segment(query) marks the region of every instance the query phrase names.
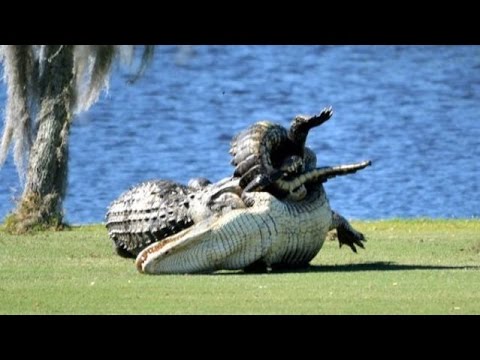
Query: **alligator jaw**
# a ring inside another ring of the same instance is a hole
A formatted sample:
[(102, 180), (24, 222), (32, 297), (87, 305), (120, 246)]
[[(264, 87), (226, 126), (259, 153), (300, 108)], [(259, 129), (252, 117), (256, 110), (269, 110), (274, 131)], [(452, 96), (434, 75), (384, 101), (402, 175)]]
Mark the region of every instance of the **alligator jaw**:
[(296, 192), (303, 186), (308, 183), (322, 183), (333, 177), (352, 174), (371, 165), (373, 163), (369, 160), (358, 163), (317, 168), (306, 172), (297, 176), (290, 180), (286, 179), (280, 179), (276, 180), (276, 185), (285, 192)]
[[(206, 220), (169, 237), (166, 239), (155, 243), (144, 249), (136, 258), (136, 267), (139, 272), (152, 274), (161, 272), (161, 262), (167, 258), (175, 255), (191, 247), (198, 245), (206, 238), (211, 230), (211, 226), (217, 216), (212, 216), (212, 218)], [(195, 260), (203, 260), (198, 258)]]
[[(136, 265), (139, 272), (151, 274), (211, 272), (220, 269), (241, 269), (249, 265), (262, 256), (266, 246), (265, 241), (270, 241), (266, 234), (268, 230), (264, 223), (266, 217), (270, 219), (267, 213), (271, 212), (273, 202), (277, 203), (277, 207), (283, 209), (283, 205), (269, 193), (259, 192), (254, 194), (256, 203), (254, 208), (235, 209), (223, 214), (217, 213), (176, 234), (169, 237), (146, 248), (137, 256)], [(264, 242), (258, 241), (264, 237)]]

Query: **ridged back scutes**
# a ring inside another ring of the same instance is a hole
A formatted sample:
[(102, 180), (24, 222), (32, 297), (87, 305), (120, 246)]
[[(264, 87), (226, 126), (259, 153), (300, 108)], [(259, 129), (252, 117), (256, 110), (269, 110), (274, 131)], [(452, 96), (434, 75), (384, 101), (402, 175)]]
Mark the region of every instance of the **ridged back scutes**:
[(110, 205), (106, 217), (106, 227), (115, 245), (135, 254), (151, 243), (162, 239), (187, 227), (191, 226), (192, 221), (188, 213), (188, 195), (192, 192), (188, 187), (169, 180), (154, 180), (141, 183), (125, 192)]
[(278, 153), (279, 148), (284, 147), (288, 139), (288, 132), (282, 125), (267, 121), (262, 121), (254, 124), (234, 137), (231, 144), (230, 152), (233, 157), (232, 164), (236, 167), (234, 172), (235, 176), (242, 176), (251, 168), (256, 165), (260, 165), (263, 171), (268, 171), (279, 165), (275, 163), (273, 156)]

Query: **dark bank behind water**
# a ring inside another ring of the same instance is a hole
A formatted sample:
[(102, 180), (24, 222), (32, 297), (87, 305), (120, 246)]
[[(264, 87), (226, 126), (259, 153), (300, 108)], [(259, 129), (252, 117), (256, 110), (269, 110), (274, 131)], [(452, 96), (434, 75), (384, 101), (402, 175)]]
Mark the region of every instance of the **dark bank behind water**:
[[(480, 46), (201, 46), (185, 47), (165, 46), (157, 49), (153, 65), (136, 84), (126, 86), (126, 71), (116, 71), (112, 77), (109, 92), (88, 112), (76, 118), (71, 130), (69, 188), (65, 203), (66, 219), (71, 223), (91, 223), (103, 221), (108, 204), (131, 186), (148, 179), (166, 178), (185, 183), (192, 177), (203, 176), (215, 181), (231, 174), (229, 143), (233, 135), (255, 121), (266, 119), (288, 125), (295, 114), (312, 114), (331, 104), (335, 113), (330, 121), (309, 133), (308, 145), (317, 152), (319, 166), (373, 159), (373, 166), (354, 175), (330, 180), (325, 186), (332, 206), (348, 218), (369, 219), (400, 217), (468, 218), (480, 216)], [(0, 218), (4, 217), (14, 206), (12, 200), (22, 190), (10, 156), (0, 173)], [(4, 118), (5, 86), (0, 84), (0, 107)]]

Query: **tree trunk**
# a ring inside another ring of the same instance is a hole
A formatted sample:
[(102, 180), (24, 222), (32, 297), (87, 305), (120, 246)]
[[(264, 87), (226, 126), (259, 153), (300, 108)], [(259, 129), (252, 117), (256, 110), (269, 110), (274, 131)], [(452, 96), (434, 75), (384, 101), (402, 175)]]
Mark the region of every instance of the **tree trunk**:
[(72, 117), (72, 106), (74, 98), (73, 46), (61, 45), (48, 45), (46, 51), (46, 61), (40, 81), (40, 103), (37, 119), (38, 130), (31, 149), (24, 192), (15, 212), (15, 232), (21, 232), (36, 228), (60, 227), (63, 222), (62, 203), (66, 194), (68, 153), (68, 138), (70, 125)]

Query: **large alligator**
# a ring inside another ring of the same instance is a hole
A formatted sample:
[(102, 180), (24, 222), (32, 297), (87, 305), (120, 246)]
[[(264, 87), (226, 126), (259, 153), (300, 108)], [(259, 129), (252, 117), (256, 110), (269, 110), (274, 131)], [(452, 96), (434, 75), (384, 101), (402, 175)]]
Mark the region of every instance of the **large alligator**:
[(279, 125), (268, 122), (259, 122), (236, 136), (232, 142), (233, 163), (236, 167), (234, 176), (213, 184), (204, 180), (193, 181), (187, 186), (164, 180), (144, 183), (124, 193), (111, 206), (107, 214), (107, 227), (118, 253), (123, 256), (137, 257), (137, 266), (140, 271), (149, 273), (209, 271), (219, 269), (262, 267), (293, 267), (307, 265), (321, 248), (327, 231), (336, 228), (340, 245), (347, 244), (355, 252), (355, 245), (363, 247), (364, 236), (354, 230), (344, 218), (330, 209), (322, 184), (331, 177), (352, 173), (369, 165), (369, 161), (356, 164), (316, 168), (316, 155), (304, 145), (309, 129), (326, 121), (332, 114), (331, 109), (324, 109), (321, 114), (311, 117), (297, 116), (288, 131)]
[[(106, 216), (106, 224), (110, 237), (113, 241), (116, 252), (123, 257), (135, 257), (146, 247), (153, 242), (159, 241), (210, 218), (214, 215), (221, 216), (235, 209), (242, 209), (254, 206), (254, 201), (258, 192), (245, 192), (240, 185), (241, 178), (235, 177), (230, 177), (213, 184), (207, 181), (192, 180), (187, 186), (168, 180), (147, 181), (127, 191), (111, 204)], [(321, 187), (322, 183), (335, 176), (350, 174), (369, 166), (369, 161), (360, 163), (320, 168), (303, 173), (289, 180), (284, 180), (290, 189), (297, 189), (303, 186)], [(293, 206), (303, 207), (301, 201), (288, 199)]]
[(302, 201), (280, 200), (268, 192), (252, 192), (247, 195), (254, 198), (254, 206), (232, 210), (223, 214), (215, 214), (200, 222), (178, 233), (153, 244), (141, 251), (136, 260), (137, 269), (141, 272), (151, 274), (174, 273), (189, 273), (208, 272), (224, 269), (267, 269), (305, 267), (321, 249), (329, 230), (337, 229), (340, 245), (347, 244), (355, 251), (355, 244), (363, 248), (364, 235), (353, 229), (346, 219), (332, 211), (322, 185), (318, 184), (310, 186), (306, 197)]

